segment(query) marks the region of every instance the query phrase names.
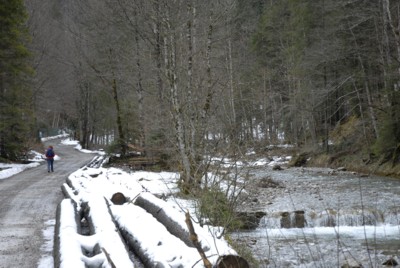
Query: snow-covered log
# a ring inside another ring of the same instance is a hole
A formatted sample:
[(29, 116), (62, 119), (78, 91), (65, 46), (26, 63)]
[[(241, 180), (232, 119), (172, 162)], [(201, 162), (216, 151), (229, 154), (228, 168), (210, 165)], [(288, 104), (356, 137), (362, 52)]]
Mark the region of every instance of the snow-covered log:
[(90, 195), (87, 201), (81, 205), (86, 218), (89, 223), (90, 231), (91, 235), (97, 236), (97, 244), (93, 251), (96, 254), (104, 253), (106, 256), (108, 261), (112, 267), (125, 267), (123, 268), (135, 267), (129, 257), (128, 250), (115, 224), (105, 199), (96, 195)]
[(72, 189), (65, 183), (61, 186), (61, 189), (65, 198), (71, 198), (71, 196), (74, 196)]
[(111, 210), (116, 221), (125, 239), (128, 243), (131, 249), (139, 256), (145, 267), (153, 268), (154, 267), (160, 268), (175, 267), (203, 267), (200, 257), (195, 248), (188, 247), (178, 238), (169, 233), (163, 224), (159, 222), (150, 214), (143, 209), (132, 204), (126, 204), (122, 205), (112, 205)]
[(80, 216), (76, 208), (76, 204), (70, 199), (64, 199), (59, 205), (57, 209), (55, 233), (54, 254), (54, 268), (68, 268), (72, 267), (81, 268), (106, 267), (112, 267), (110, 266), (101, 266), (106, 262), (107, 256), (103, 253), (92, 256), (86, 256), (85, 253), (93, 251), (94, 245), (97, 245), (97, 237), (91, 236), (82, 236), (80, 228)]
[[(158, 198), (150, 193), (143, 193), (135, 199), (134, 204), (141, 207), (156, 218), (169, 232), (180, 239), (188, 246), (194, 249), (193, 241), (190, 239), (191, 235), (185, 221), (185, 212), (178, 210), (168, 203)], [(239, 258), (235, 250), (229, 246), (227, 242), (223, 238), (219, 239), (213, 233), (213, 227), (201, 227), (199, 224), (193, 223), (193, 227), (201, 247), (209, 261), (214, 265), (216, 264), (228, 256), (233, 256), (232, 259)], [(236, 265), (231, 267), (237, 267)]]
[(73, 189), (74, 193), (78, 193), (82, 186), (80, 185), (78, 180), (76, 180), (70, 175), (71, 176), (66, 179), (66, 185), (70, 187), (70, 189)]
[(80, 209), (80, 204), (79, 200), (76, 195), (75, 195), (73, 191), (69, 186), (68, 184), (64, 183), (61, 187), (61, 189), (63, 193), (65, 198), (71, 199), (75, 204), (77, 207), (78, 212)]
[(65, 199), (57, 206), (56, 219), (55, 231), (54, 252), (54, 267), (57, 268), (68, 267), (81, 268), (79, 267), (85, 268), (85, 262), (81, 260), (82, 252), (81, 245), (77, 236), (80, 232), (79, 217), (74, 202), (70, 199)]
[[(134, 204), (141, 207), (149, 213), (165, 226), (168, 231), (172, 234), (181, 239), (186, 245), (190, 247), (195, 247), (190, 239), (190, 235), (188, 230), (185, 224), (184, 212), (180, 213), (176, 211), (177, 210), (168, 206), (167, 207), (167, 203), (160, 199), (149, 193), (143, 193), (135, 199)], [(178, 217), (171, 218), (171, 215), (173, 215), (178, 213)], [(173, 214), (170, 212), (173, 211)]]

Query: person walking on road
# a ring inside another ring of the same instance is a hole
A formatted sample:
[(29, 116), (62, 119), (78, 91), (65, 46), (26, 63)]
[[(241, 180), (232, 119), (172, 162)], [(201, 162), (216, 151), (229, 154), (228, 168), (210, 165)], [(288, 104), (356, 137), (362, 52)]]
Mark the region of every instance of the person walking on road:
[(45, 156), (46, 156), (47, 166), (48, 172), (54, 172), (54, 170), (53, 166), (55, 153), (53, 147), (54, 146), (49, 146), (46, 151)]

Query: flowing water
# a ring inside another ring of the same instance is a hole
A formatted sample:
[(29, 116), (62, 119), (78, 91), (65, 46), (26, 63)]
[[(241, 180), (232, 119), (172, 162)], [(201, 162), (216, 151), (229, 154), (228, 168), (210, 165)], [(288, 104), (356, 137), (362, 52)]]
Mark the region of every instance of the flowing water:
[(280, 171), (274, 171), (263, 169), (259, 169), (253, 173), (255, 181), (269, 180), (270, 187), (258, 188), (257, 198), (248, 207), (252, 210), (266, 213), (255, 230), (234, 233), (234, 237), (238, 240), (247, 244), (260, 263), (260, 267), (340, 267), (347, 263), (352, 267), (362, 267), (355, 265), (360, 264), (364, 267), (387, 267), (382, 264), (393, 256), (398, 263), (400, 256), (400, 179), (371, 176), (335, 171), (328, 169), (313, 169), (291, 168)]

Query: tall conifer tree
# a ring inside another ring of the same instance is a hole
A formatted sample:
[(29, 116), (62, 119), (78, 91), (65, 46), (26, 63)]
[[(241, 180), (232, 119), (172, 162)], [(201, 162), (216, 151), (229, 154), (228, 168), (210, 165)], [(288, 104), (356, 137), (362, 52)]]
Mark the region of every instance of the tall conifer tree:
[(31, 117), (31, 93), (27, 82), (33, 71), (30, 65), (30, 54), (26, 46), (29, 39), (28, 31), (26, 25), (27, 14), (25, 8), (23, 0), (4, 0), (0, 2), (0, 157), (13, 160), (18, 159), (23, 148), (29, 138)]

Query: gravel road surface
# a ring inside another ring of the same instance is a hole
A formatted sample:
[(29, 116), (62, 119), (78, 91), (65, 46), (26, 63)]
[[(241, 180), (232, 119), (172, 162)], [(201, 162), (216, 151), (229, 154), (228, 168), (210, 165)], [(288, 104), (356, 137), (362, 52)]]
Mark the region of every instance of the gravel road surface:
[(54, 173), (48, 173), (46, 163), (34, 168), (30, 169), (6, 179), (0, 180), (0, 268), (10, 268), (14, 267), (23, 268), (28, 268), (37, 267), (41, 256), (41, 247), (44, 242), (43, 235), (43, 231), (46, 227), (45, 223), (50, 220), (55, 219), (56, 208), (63, 196), (60, 188), (70, 174), (90, 161), (95, 156), (92, 154), (84, 154), (74, 149), (74, 146), (60, 144), (60, 140), (54, 140), (46, 143), (46, 145), (53, 145), (56, 153), (61, 159), (54, 162)]

